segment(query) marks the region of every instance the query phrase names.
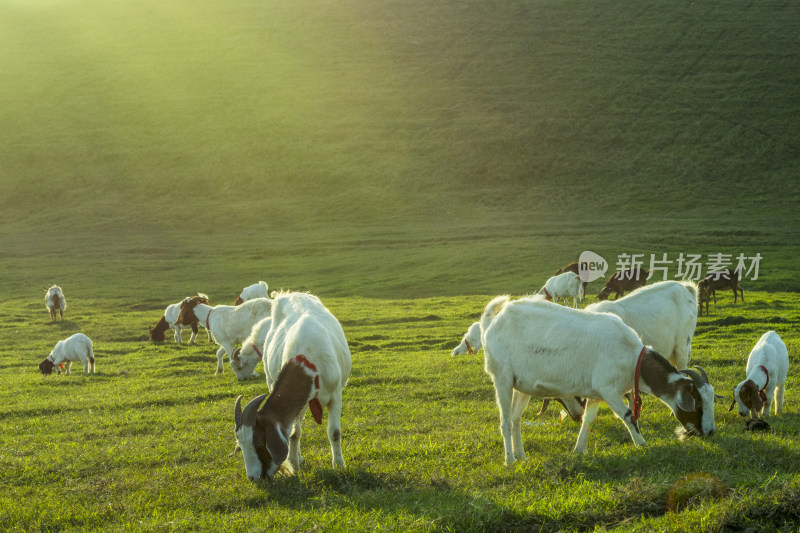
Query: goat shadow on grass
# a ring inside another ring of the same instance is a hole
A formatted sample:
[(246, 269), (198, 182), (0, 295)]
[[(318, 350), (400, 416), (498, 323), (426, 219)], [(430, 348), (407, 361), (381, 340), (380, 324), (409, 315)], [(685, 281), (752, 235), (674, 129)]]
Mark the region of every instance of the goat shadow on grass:
[(73, 331), (78, 329), (79, 327), (78, 323), (72, 320), (63, 319), (65, 320), (58, 320), (54, 322), (49, 321), (44, 325), (47, 327), (51, 327), (55, 328), (59, 330), (68, 331)]
[[(318, 468), (306, 478), (301, 471), (298, 476), (289, 477), (277, 476), (273, 481), (260, 481), (255, 485), (264, 493), (264, 497), (253, 497), (244, 501), (247, 508), (262, 509), (265, 503), (272, 502), (281, 506), (297, 510), (307, 510), (325, 505), (328, 510), (332, 503), (322, 504), (325, 492), (334, 492), (346, 498), (348, 502), (341, 505), (367, 511), (378, 511), (387, 515), (414, 513), (423, 506), (420, 502), (431, 501), (430, 506), (417, 512), (423, 521), (436, 521), (437, 529), (461, 531), (474, 529), (476, 523), (484, 524), (482, 531), (562, 531), (558, 522), (549, 517), (532, 513), (522, 513), (508, 509), (492, 501), (479, 498), (452, 487), (448, 480), (436, 477), (414, 480), (402, 472), (392, 473), (373, 472), (365, 469), (348, 467), (343, 469)], [(229, 504), (218, 504), (221, 509), (229, 510)], [(492, 524), (488, 530), (484, 525), (488, 523)]]

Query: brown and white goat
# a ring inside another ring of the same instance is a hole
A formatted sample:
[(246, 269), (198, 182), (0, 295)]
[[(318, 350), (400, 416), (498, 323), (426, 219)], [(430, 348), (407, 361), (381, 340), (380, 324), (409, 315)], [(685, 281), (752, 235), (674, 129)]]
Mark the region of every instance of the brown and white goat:
[(681, 424), (685, 435), (707, 436), (715, 432), (713, 404), (715, 398), (713, 389), (705, 375), (690, 370), (678, 371), (665, 358), (642, 344), (637, 334), (618, 317), (609, 313), (596, 313), (552, 304), (539, 297), (521, 299), (513, 302), (506, 295), (494, 299), (487, 306), (481, 319), (486, 372), (493, 378), (500, 415), (506, 465), (525, 458), (521, 434), (521, 416), (531, 397), (578, 397), (588, 399), (574, 451), (578, 453), (586, 452), (588, 434), (601, 403), (605, 403), (626, 426), (635, 445), (646, 444), (636, 422), (638, 409), (631, 410), (621, 398), (630, 391), (634, 391), (634, 401), (639, 390), (652, 394), (668, 406)]
[(759, 340), (751, 351), (747, 361), (746, 370), (747, 379), (741, 382), (735, 387), (733, 395), (734, 398), (729, 410), (738, 405), (738, 411), (741, 416), (745, 416), (749, 413), (752, 418), (756, 418), (769, 416), (771, 406), (774, 402), (775, 407), (774, 411), (776, 415), (782, 414), (786, 381), (788, 374), (789, 360), (787, 347), (778, 334), (774, 331), (768, 331)]
[(737, 303), (739, 293), (743, 302), (744, 302), (743, 288), (739, 285), (740, 278), (738, 272), (732, 269), (726, 269), (721, 271), (708, 273), (705, 278), (698, 283), (699, 299), (698, 311), (701, 316), (704, 303), (706, 310), (706, 315), (709, 315), (709, 303), (712, 297), (716, 306), (717, 302), (716, 297), (716, 291), (720, 289), (731, 288), (734, 295), (734, 304)]
[(57, 311), (59, 313), (62, 320), (63, 320), (63, 313), (66, 307), (66, 301), (61, 287), (56, 285), (49, 287), (43, 287), (43, 289), (46, 293), (45, 300), (46, 306), (50, 314), (51, 322), (55, 322), (57, 320), (56, 315)]
[[(319, 375), (315, 367), (301, 354), (287, 362), (280, 371), (269, 396), (261, 395), (250, 401), (242, 411), (241, 404), (242, 395), (237, 397), (234, 412), (237, 449), (241, 449), (244, 457), (247, 478), (253, 481), (264, 478), (272, 479), (279, 470), (286, 475), (292, 475), (299, 465), (293, 465), (289, 460), (289, 441), (297, 438), (294, 433), (290, 434), (297, 418), (305, 413), (306, 406), (309, 406), (317, 423), (322, 423), (322, 408), (318, 397)], [(258, 409), (266, 397), (267, 401)]]
[[(176, 324), (180, 311), (181, 302), (169, 305), (166, 309), (164, 313), (155, 326), (149, 328), (150, 337), (149, 340), (155, 342), (163, 342), (165, 339), (165, 334), (167, 330), (173, 330), (175, 342), (181, 345), (181, 330), (191, 328), (192, 332), (190, 339), (189, 344), (195, 344), (195, 340), (199, 330), (199, 322), (196, 320), (187, 325)], [(209, 299), (207, 295), (199, 292), (198, 295), (190, 298), (199, 303), (209, 304)], [(213, 341), (210, 330), (206, 330), (209, 342)]]
[(613, 291), (617, 299), (624, 296), (625, 292), (632, 291), (646, 284), (646, 282), (650, 273), (641, 267), (637, 267), (624, 271), (617, 271), (608, 279), (605, 285), (597, 295), (597, 299), (602, 301), (607, 300)]

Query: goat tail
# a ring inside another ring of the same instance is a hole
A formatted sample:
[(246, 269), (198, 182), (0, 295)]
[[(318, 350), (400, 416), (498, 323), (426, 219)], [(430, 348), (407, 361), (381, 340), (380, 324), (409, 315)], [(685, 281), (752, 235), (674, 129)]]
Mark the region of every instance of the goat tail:
[(481, 329), (484, 333), (488, 328), (494, 318), (505, 306), (510, 300), (510, 295), (503, 295), (493, 298), (486, 307), (481, 317), (480, 324), (481, 322)]

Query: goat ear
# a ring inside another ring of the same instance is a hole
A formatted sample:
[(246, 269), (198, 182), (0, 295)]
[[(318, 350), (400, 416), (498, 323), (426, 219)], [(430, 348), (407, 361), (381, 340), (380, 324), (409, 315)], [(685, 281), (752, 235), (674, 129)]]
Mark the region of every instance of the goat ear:
[(694, 397), (687, 391), (682, 388), (678, 392), (676, 400), (678, 407), (684, 411), (691, 412), (696, 411), (696, 407)]
[(729, 412), (733, 410), (733, 409), (736, 405), (736, 401), (737, 400), (733, 399), (731, 404), (728, 410)]
[(274, 464), (278, 466), (282, 465), (286, 460), (288, 456), (288, 442), (277, 425), (273, 425), (266, 428), (266, 446), (269, 453)]

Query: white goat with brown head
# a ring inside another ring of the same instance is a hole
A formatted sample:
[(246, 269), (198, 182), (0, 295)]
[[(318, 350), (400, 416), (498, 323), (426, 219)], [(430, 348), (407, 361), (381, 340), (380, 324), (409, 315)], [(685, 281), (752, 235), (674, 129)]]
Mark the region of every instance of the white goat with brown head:
[[(504, 296), (493, 299), (487, 306), (481, 319), (486, 370), (494, 382), (507, 464), (525, 458), (521, 435), (521, 416), (531, 397), (578, 397), (588, 399), (575, 449), (579, 453), (586, 451), (588, 434), (601, 403), (605, 402), (625, 425), (636, 445), (646, 444), (636, 422), (638, 415), (637, 398), (639, 390), (652, 394), (668, 406), (688, 434), (703, 436), (715, 432), (713, 404), (714, 392), (705, 375), (689, 370), (679, 371), (660, 355), (643, 344), (634, 330), (624, 324), (620, 318), (609, 313), (597, 313), (555, 305), (538, 296), (514, 301)], [(623, 395), (631, 390), (635, 392), (633, 411), (623, 402)]]
[(752, 418), (767, 417), (770, 413), (770, 408), (774, 401), (776, 415), (782, 414), (786, 380), (788, 375), (789, 360), (787, 347), (778, 334), (774, 331), (768, 331), (759, 340), (751, 351), (747, 361), (746, 370), (747, 379), (739, 383), (734, 390), (734, 399), (728, 411), (738, 404), (738, 413), (743, 416), (750, 414)]
[(51, 374), (54, 369), (60, 374), (62, 366), (65, 370), (65, 374), (69, 375), (71, 372), (71, 366), (72, 362), (77, 361), (81, 362), (84, 369), (84, 373), (95, 373), (95, 360), (92, 342), (89, 337), (82, 333), (76, 333), (66, 339), (59, 341), (48, 356), (38, 365), (41, 373), (45, 375)]
[(58, 313), (63, 321), (63, 313), (66, 307), (66, 303), (61, 286), (54, 285), (50, 287), (43, 287), (43, 289), (46, 293), (45, 300), (46, 306), (50, 314), (51, 321), (56, 321), (56, 313)]
[(342, 391), (348, 380), (351, 369), (351, 354), (343, 331), (338, 321), (317, 297), (304, 293), (276, 294), (272, 308), (272, 322), (265, 341), (264, 361), (267, 383), (271, 391), (269, 398), (262, 408), (263, 395), (249, 402), (239, 416), (239, 407), (235, 407), (237, 443), (243, 453), (247, 475), (250, 480), (273, 477), (288, 457), (288, 472), (298, 470), (303, 460), (300, 450), (303, 417), (309, 406), (316, 423), (322, 424), (323, 407), (328, 411), (327, 435), (331, 446), (333, 467), (345, 466), (341, 448), (341, 425)]

